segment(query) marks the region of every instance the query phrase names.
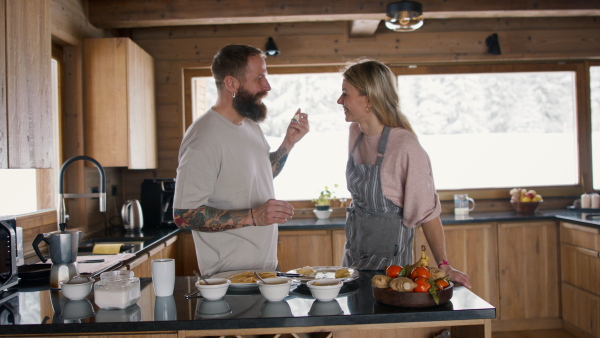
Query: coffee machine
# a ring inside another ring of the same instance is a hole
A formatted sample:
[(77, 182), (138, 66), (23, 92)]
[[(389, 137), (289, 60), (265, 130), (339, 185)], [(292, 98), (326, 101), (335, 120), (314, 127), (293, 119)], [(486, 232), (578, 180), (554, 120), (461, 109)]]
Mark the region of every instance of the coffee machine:
[(143, 211), (144, 227), (149, 228), (176, 227), (173, 218), (173, 201), (175, 189), (175, 179), (146, 179), (142, 182), (141, 193), (141, 206)]
[(39, 244), (43, 241), (48, 244), (52, 264), (50, 272), (50, 289), (61, 289), (60, 282), (65, 282), (78, 275), (77, 258), (79, 243), (83, 235), (82, 231), (62, 230), (48, 233), (38, 234), (33, 242), (33, 247), (36, 253), (44, 264), (47, 260), (42, 254), (39, 248)]

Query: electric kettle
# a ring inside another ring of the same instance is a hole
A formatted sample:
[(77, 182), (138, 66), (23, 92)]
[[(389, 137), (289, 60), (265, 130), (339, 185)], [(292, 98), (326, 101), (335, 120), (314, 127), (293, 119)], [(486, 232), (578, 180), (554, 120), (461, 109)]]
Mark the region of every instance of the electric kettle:
[(144, 223), (143, 218), (142, 208), (140, 202), (137, 200), (127, 200), (123, 205), (121, 211), (121, 215), (123, 223), (124, 229), (128, 231), (138, 231), (143, 228)]

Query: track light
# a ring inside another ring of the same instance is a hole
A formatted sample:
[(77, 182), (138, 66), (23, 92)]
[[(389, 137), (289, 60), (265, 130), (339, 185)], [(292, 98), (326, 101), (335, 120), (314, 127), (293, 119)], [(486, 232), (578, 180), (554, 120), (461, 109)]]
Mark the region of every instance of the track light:
[(271, 37), (269, 37), (265, 48), (265, 53), (270, 56), (275, 56), (279, 54), (280, 54), (280, 52), (275, 43), (273, 38)]
[(397, 32), (410, 32), (420, 28), (423, 24), (423, 9), (421, 3), (414, 1), (400, 1), (398, 2), (394, 2), (387, 5), (386, 12), (387, 17), (385, 23), (386, 27)]
[(487, 54), (497, 55), (501, 55), (501, 51), (499, 41), (498, 35), (495, 33), (486, 38), (485, 42), (487, 47), (488, 47)]

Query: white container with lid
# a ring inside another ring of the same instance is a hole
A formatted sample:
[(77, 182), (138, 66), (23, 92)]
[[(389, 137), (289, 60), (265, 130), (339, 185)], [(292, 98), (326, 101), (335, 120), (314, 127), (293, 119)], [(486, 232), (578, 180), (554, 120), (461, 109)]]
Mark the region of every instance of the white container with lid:
[(94, 284), (94, 300), (97, 306), (101, 309), (124, 309), (136, 303), (140, 296), (140, 282), (138, 277), (134, 277), (134, 272), (126, 270), (119, 270), (115, 271), (105, 272), (100, 275), (100, 280)]

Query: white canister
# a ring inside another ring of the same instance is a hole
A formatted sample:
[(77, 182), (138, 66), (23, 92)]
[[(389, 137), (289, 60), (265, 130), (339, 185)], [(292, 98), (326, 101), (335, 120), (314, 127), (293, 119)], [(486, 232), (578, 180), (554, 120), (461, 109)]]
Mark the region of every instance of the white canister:
[(594, 194), (590, 194), (591, 204), (591, 208), (600, 208), (600, 195), (597, 193), (592, 193)]
[(590, 208), (591, 204), (591, 198), (589, 194), (585, 194), (585, 193), (581, 195), (581, 208)]

